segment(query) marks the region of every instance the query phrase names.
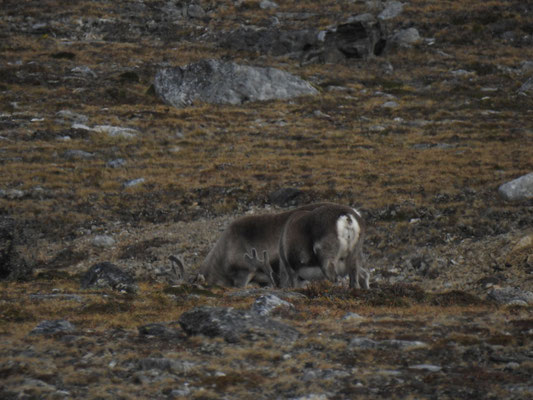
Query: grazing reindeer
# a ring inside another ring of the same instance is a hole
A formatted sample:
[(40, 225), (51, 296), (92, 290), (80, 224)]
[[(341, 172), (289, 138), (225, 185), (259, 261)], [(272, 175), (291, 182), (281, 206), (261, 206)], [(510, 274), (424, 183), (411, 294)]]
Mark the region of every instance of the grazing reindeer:
[[(280, 239), (286, 223), (295, 213), (312, 211), (319, 208), (344, 207), (329, 203), (315, 203), (277, 214), (246, 216), (233, 221), (223, 233), (205, 259), (200, 270), (208, 284), (243, 287), (253, 281), (260, 284), (285, 287), (294, 286), (298, 277), (305, 279), (322, 279), (326, 276), (317, 268), (318, 264), (314, 265), (299, 266), (298, 271), (300, 275), (289, 275), (293, 270), (287, 270), (284, 264), (280, 262)], [(368, 287), (368, 272), (362, 268), (362, 258), (360, 264), (360, 273), (365, 275), (365, 281)], [(362, 239), (360, 247), (359, 257), (362, 257)], [(263, 258), (259, 259), (258, 252), (263, 253)], [(343, 208), (355, 212), (352, 208)]]
[(282, 265), (279, 269), (286, 269), (289, 277), (288, 287), (300, 286), (301, 280), (316, 280), (326, 278), (335, 283), (338, 277), (349, 275), (351, 288), (360, 288), (361, 284), (358, 278), (363, 277), (362, 287), (369, 288), (369, 273), (363, 267), (363, 257), (362, 248), (365, 230), (365, 224), (360, 214), (355, 209), (345, 206), (334, 204), (326, 204), (312, 210), (298, 210), (292, 214), (285, 225), (280, 237), (279, 254)]
[[(222, 234), (201, 265), (200, 272), (205, 278), (208, 284), (243, 287), (253, 281), (265, 285), (278, 286), (280, 281), (287, 282), (289, 277), (284, 276), (285, 271), (280, 269), (279, 256), (279, 239), (284, 226), (293, 213), (302, 210), (312, 210), (328, 203), (317, 203), (276, 214), (244, 216), (233, 221)], [(258, 252), (263, 254), (263, 259), (259, 259)], [(277, 271), (276, 277), (273, 272)]]

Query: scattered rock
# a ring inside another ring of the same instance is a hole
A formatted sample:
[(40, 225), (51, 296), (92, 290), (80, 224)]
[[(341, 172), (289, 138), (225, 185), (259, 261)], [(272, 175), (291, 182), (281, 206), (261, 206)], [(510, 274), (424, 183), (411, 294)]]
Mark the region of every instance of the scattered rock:
[(533, 293), (528, 291), (524, 291), (518, 288), (508, 287), (502, 288), (494, 288), (488, 292), (488, 298), (493, 300), (500, 304), (507, 305), (518, 305), (525, 306), (533, 304)]
[[(245, 289), (239, 290), (226, 294), (230, 297), (252, 297), (263, 296), (272, 294), (273, 288), (247, 288)], [(308, 298), (302, 293), (283, 290), (279, 290), (274, 294), (278, 297), (282, 299), (289, 300), (298, 299), (303, 300)]]
[(356, 337), (351, 339), (349, 346), (353, 348), (372, 349), (377, 348), (379, 343), (375, 341), (368, 338), (362, 337)]
[(498, 192), (505, 200), (510, 201), (516, 201), (528, 199), (533, 199), (533, 173), (529, 173), (511, 181), (501, 185), (498, 190)]
[(294, 188), (281, 188), (269, 194), (269, 203), (282, 207), (294, 206), (298, 204), (300, 199), (304, 193), (304, 192), (298, 189)]
[(167, 358), (160, 358), (148, 357), (150, 358), (139, 359), (137, 366), (139, 370), (148, 370), (153, 369), (171, 372), (171, 373), (176, 374), (185, 374), (189, 372), (196, 364), (186, 361)]
[(274, 310), (281, 307), (290, 309), (295, 307), (291, 303), (287, 302), (272, 294), (268, 294), (260, 297), (256, 299), (251, 308), (251, 311), (256, 313), (262, 316), (266, 316), (270, 314)]
[(533, 73), (533, 61), (523, 61), (521, 64), (520, 68), (519, 70), (521, 74), (528, 75)]
[(141, 177), (136, 179), (130, 180), (124, 183), (122, 187), (127, 188), (139, 185), (145, 182), (145, 179)]
[(419, 341), (397, 340), (395, 339), (379, 341), (375, 341), (365, 337), (354, 337), (350, 342), (349, 346), (353, 348), (372, 349), (393, 349), (408, 350), (427, 346), (427, 344), (423, 342)]
[(63, 157), (68, 160), (90, 159), (94, 157), (94, 154), (89, 152), (83, 151), (84, 150), (70, 149), (72, 150), (68, 150), (63, 153)]
[(436, 365), (426, 364), (416, 364), (418, 365), (413, 365), (409, 366), (409, 369), (420, 370), (431, 372), (438, 372), (442, 370), (442, 367)]
[(532, 77), (522, 84), (518, 91), (520, 93), (518, 94), (531, 95), (533, 94), (533, 77)]
[(30, 299), (39, 301), (42, 300), (58, 300), (73, 301), (82, 302), (82, 297), (78, 295), (72, 294), (30, 294)]
[(93, 238), (92, 243), (94, 246), (99, 247), (105, 248), (107, 247), (111, 247), (115, 244), (115, 240), (110, 236), (106, 235), (98, 235)]
[(399, 104), (397, 102), (393, 101), (388, 101), (383, 104), (382, 105), (383, 108), (387, 108), (391, 109), (398, 108), (399, 106)]
[(0, 217), (0, 279), (21, 280), (27, 279), (32, 276), (33, 267), (26, 262), (19, 253), (16, 246), (21, 239), (16, 226), (15, 220), (9, 217)]
[(117, 159), (116, 159), (108, 161), (106, 165), (111, 168), (118, 168), (126, 165), (127, 163), (127, 161), (121, 158)]
[(135, 293), (138, 289), (134, 279), (131, 275), (125, 272), (110, 262), (104, 262), (93, 265), (81, 278), (81, 287), (84, 289), (91, 287), (102, 288), (110, 288), (122, 292), (131, 293)]
[(521, 251), (529, 249), (533, 249), (533, 234), (530, 234), (523, 237), (517, 242), (513, 248), (512, 252), (521, 252)]
[(260, 315), (254, 312), (218, 307), (200, 307), (183, 313), (179, 320), (182, 329), (189, 335), (195, 335), (202, 334), (211, 337), (222, 336), (228, 343), (236, 343), (243, 339), (256, 340), (262, 337), (271, 337), (281, 341), (286, 340), (294, 340), (299, 336), (299, 332), (295, 329), (285, 324)]
[(38, 324), (30, 333), (30, 335), (37, 335), (41, 334), (46, 335), (50, 335), (58, 333), (68, 332), (72, 332), (75, 328), (73, 324), (66, 320), (55, 320), (51, 321), (45, 320)]
[(422, 39), (417, 29), (413, 27), (401, 30), (393, 34), (389, 42), (394, 45), (401, 47), (410, 47), (422, 41)]
[(63, 123), (67, 122), (71, 123), (75, 122), (76, 123), (84, 124), (88, 122), (88, 116), (73, 112), (69, 110), (65, 109), (66, 110), (61, 110), (56, 113), (56, 117), (58, 118), (59, 122), (63, 122)]
[(364, 319), (364, 317), (356, 313), (351, 312), (347, 312), (342, 318), (343, 321), (360, 321)]
[(187, 8), (187, 16), (191, 18), (195, 18), (200, 19), (206, 17), (206, 13), (204, 9), (199, 5), (195, 4), (189, 4)]
[(97, 74), (90, 68), (87, 66), (79, 66), (71, 69), (71, 72), (75, 74), (80, 75), (87, 78), (97, 78)]
[(1, 190), (0, 188), (0, 198), (6, 198), (10, 200), (20, 199), (24, 197), (25, 193), (25, 192), (21, 190), (15, 189)]
[(378, 15), (378, 19), (383, 20), (387, 20), (392, 19), (400, 15), (403, 10), (403, 3), (402, 3), (398, 1), (387, 1), (384, 5), (384, 9)]
[(278, 8), (278, 4), (272, 1), (268, 0), (262, 0), (259, 5), (261, 9), (273, 9)]
[(165, 103), (177, 107), (185, 107), (199, 101), (216, 104), (240, 104), (250, 101), (258, 101), (278, 99), (284, 100), (299, 96), (316, 94), (319, 92), (307, 82), (287, 72), (273, 68), (255, 67), (220, 61), (211, 59), (181, 67), (161, 69), (157, 72), (154, 83), (156, 93)]
[(91, 129), (96, 132), (105, 133), (111, 137), (115, 137), (119, 138), (128, 139), (135, 137), (140, 133), (138, 130), (130, 128), (121, 127), (106, 125), (98, 125)]
[(179, 330), (172, 326), (177, 324), (178, 323), (174, 322), (169, 323), (152, 323), (137, 327), (140, 336), (152, 336), (166, 338), (179, 337), (183, 335), (183, 333), (180, 328)]

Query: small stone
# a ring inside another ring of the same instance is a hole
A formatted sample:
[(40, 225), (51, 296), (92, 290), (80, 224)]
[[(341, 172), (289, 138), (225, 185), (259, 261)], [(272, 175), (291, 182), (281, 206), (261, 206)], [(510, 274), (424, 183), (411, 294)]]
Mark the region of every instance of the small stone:
[(22, 191), (17, 189), (9, 189), (7, 190), (0, 190), (0, 197), (6, 198), (10, 200), (21, 199), (26, 194)]
[(259, 5), (261, 9), (271, 9), (278, 8), (278, 4), (272, 1), (266, 0), (262, 0)]
[(68, 121), (83, 124), (88, 122), (88, 117), (85, 115), (73, 112), (71, 110), (65, 109), (66, 110), (61, 110), (56, 113), (56, 117), (60, 118), (64, 122)]
[(409, 365), (409, 369), (422, 370), (432, 372), (438, 372), (442, 370), (442, 367), (436, 365), (426, 364), (419, 364), (410, 366)]
[(373, 349), (378, 347), (378, 342), (375, 341), (364, 337), (355, 337), (357, 338), (352, 338), (350, 342), (349, 347), (353, 347), (365, 349)]
[(186, 361), (167, 358), (151, 358), (145, 358), (138, 361), (138, 368), (141, 370), (146, 370), (155, 369), (164, 371), (168, 371), (177, 374), (183, 374), (188, 372), (194, 367), (193, 363)]
[(295, 308), (291, 303), (287, 302), (272, 294), (269, 294), (258, 297), (252, 306), (250, 310), (262, 316), (270, 315), (272, 311), (280, 307), (287, 308)]
[(127, 188), (139, 185), (145, 182), (145, 179), (143, 178), (138, 178), (125, 182), (123, 185), (123, 187)]
[(126, 160), (125, 160), (121, 158), (118, 159), (110, 160), (106, 165), (111, 168), (118, 168), (123, 166), (127, 164)]
[(63, 153), (63, 157), (66, 159), (70, 160), (81, 159), (90, 159), (94, 157), (94, 154), (92, 153), (81, 150), (71, 149), (73, 150), (68, 150)]
[(200, 6), (196, 4), (190, 4), (187, 9), (187, 14), (189, 17), (194, 18), (200, 19), (205, 17), (206, 13), (204, 9)]
[(420, 42), (422, 40), (419, 33), (417, 29), (412, 27), (407, 29), (401, 30), (397, 32), (392, 36), (391, 41), (397, 45), (401, 47), (409, 47)]
[(511, 181), (501, 185), (498, 190), (501, 197), (508, 201), (516, 201), (529, 199), (533, 198), (533, 173), (529, 173)]
[(365, 318), (356, 313), (350, 312), (349, 312), (343, 316), (342, 319), (342, 320), (347, 321), (359, 321)]
[(115, 244), (115, 240), (110, 236), (106, 235), (98, 235), (93, 238), (92, 243), (94, 246), (99, 247), (105, 248), (106, 247), (110, 247), (114, 245)]
[(106, 125), (98, 125), (91, 129), (96, 132), (106, 133), (111, 137), (115, 137), (119, 138), (128, 139), (135, 137), (140, 133), (138, 130), (130, 128), (121, 127)]
[(382, 20), (386, 20), (394, 18), (401, 14), (401, 13), (403, 9), (403, 3), (402, 3), (398, 1), (388, 1), (384, 4), (385, 8), (378, 15), (378, 19)]
[(383, 108), (387, 108), (392, 109), (396, 108), (400, 105), (397, 102), (393, 101), (387, 101), (389, 102), (385, 102), (382, 106)]
[(522, 290), (518, 288), (508, 287), (502, 288), (495, 288), (489, 291), (488, 298), (493, 300), (500, 304), (511, 305), (515, 305), (526, 306), (529, 304), (533, 304), (533, 293), (531, 292)]

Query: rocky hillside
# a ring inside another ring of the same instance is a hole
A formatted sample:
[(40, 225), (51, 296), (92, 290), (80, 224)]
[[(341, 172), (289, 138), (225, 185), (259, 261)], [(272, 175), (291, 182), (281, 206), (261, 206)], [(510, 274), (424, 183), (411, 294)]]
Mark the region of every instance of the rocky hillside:
[[(533, 187), (533, 31), (533, 5), (523, 1), (277, 1), (258, 0), (196, 1), (3, 1), (0, 9), (0, 398), (282, 398), (309, 399), (390, 398), (528, 398), (532, 396), (533, 354)], [(332, 201), (357, 206), (367, 220), (366, 261), (372, 275), (372, 289), (355, 291), (321, 282), (299, 291), (211, 288), (188, 284), (173, 272), (168, 256), (179, 255), (185, 262), (187, 275), (192, 276), (224, 227), (239, 214), (271, 212), (315, 201)], [(86, 275), (91, 267), (112, 264), (106, 276)]]

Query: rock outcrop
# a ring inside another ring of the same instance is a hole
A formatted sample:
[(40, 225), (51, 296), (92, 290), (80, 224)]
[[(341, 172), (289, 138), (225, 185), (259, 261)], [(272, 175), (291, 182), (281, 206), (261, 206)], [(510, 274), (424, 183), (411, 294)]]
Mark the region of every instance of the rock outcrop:
[(297, 330), (283, 323), (261, 315), (253, 311), (237, 310), (232, 308), (214, 307), (209, 307), (198, 307), (186, 312), (180, 317), (179, 322), (183, 330), (189, 335), (195, 335), (202, 334), (209, 337), (223, 337), (228, 343), (235, 343), (245, 339), (251, 340), (269, 337), (284, 341), (296, 339), (300, 334)]
[(197, 101), (215, 104), (231, 104), (236, 105), (251, 101), (259, 101), (279, 99), (286, 100), (294, 97), (317, 94), (318, 92), (311, 84), (287, 72), (275, 68), (265, 67), (256, 67), (210, 59), (182, 67), (160, 69), (156, 74), (154, 84), (156, 93), (165, 103), (175, 107), (186, 107)]
[(81, 287), (85, 289), (90, 287), (103, 288), (109, 288), (117, 291), (129, 293), (135, 293), (138, 289), (134, 279), (131, 275), (122, 270), (115, 265), (109, 262), (103, 262), (94, 265), (85, 273), (81, 279)]

